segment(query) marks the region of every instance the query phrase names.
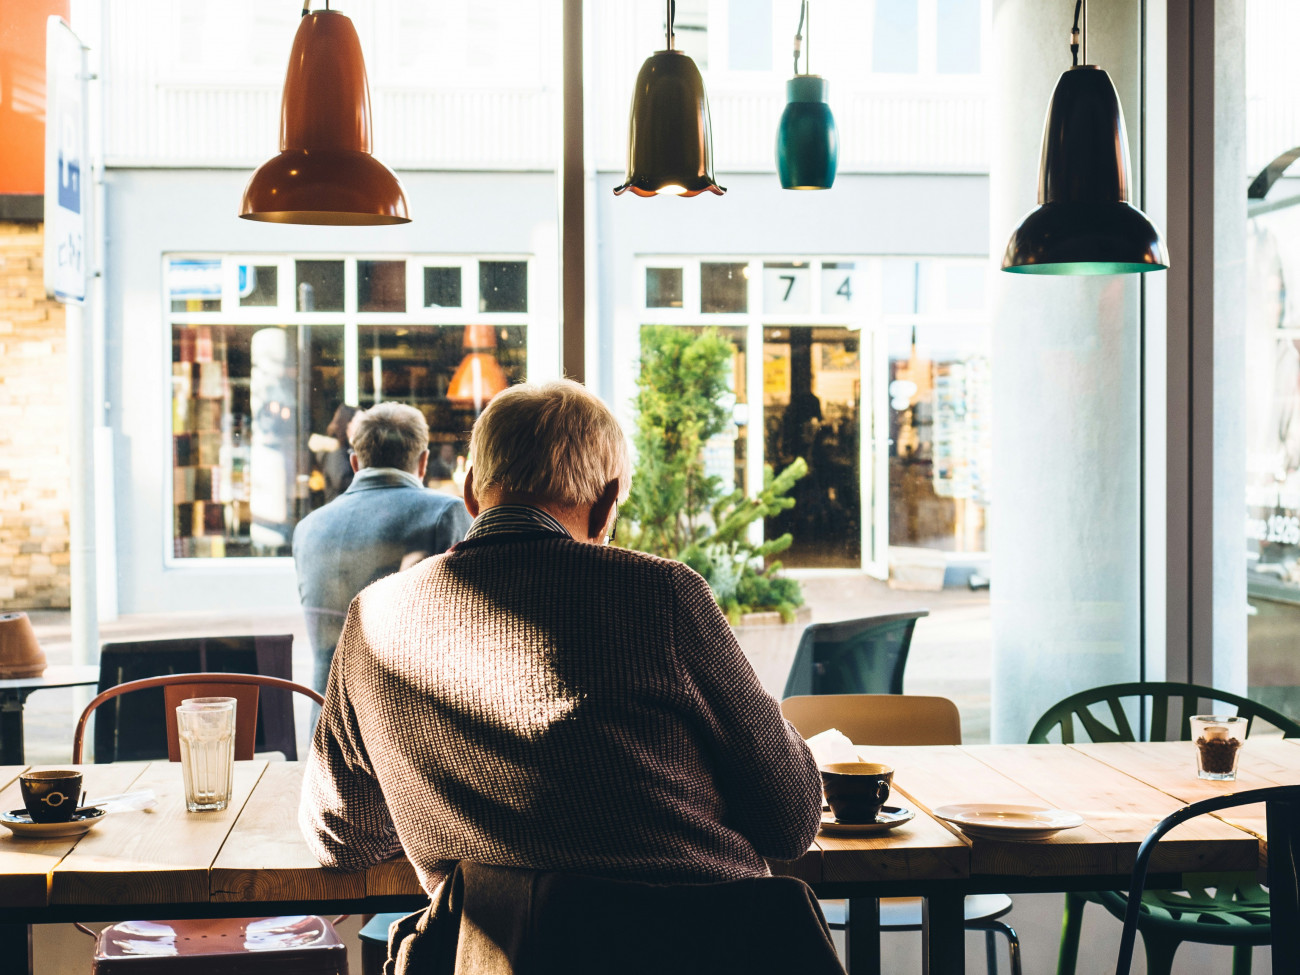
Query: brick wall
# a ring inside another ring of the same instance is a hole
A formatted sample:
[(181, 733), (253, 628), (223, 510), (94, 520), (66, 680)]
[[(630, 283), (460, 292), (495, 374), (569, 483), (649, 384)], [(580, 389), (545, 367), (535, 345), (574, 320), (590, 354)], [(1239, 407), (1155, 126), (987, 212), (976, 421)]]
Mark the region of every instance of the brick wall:
[(45, 298), (43, 286), (43, 225), (0, 221), (0, 610), (69, 607), (69, 514), (70, 496), (66, 396), (65, 314), (60, 303)]

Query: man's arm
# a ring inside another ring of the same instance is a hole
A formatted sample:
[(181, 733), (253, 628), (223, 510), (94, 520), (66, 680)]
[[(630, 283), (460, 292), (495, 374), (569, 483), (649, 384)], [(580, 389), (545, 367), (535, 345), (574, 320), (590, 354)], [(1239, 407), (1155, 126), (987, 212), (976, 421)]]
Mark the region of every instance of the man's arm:
[(299, 826), (312, 852), (324, 866), (346, 870), (362, 870), (403, 852), (392, 819), (362, 743), (353, 709), (347, 695), (345, 674), (347, 648), (353, 639), (361, 639), (355, 600), (334, 656), (325, 695), (326, 700), (314, 733), (303, 785), (299, 811)]
[(822, 796), (819, 771), (806, 743), (782, 716), (778, 703), (763, 689), (705, 581), (686, 566), (674, 566), (675, 609), (673, 631), (677, 656), (699, 699), (702, 714), (710, 734), (718, 786), (726, 802), (728, 821), (751, 841), (760, 855), (790, 861), (806, 853), (820, 825)]

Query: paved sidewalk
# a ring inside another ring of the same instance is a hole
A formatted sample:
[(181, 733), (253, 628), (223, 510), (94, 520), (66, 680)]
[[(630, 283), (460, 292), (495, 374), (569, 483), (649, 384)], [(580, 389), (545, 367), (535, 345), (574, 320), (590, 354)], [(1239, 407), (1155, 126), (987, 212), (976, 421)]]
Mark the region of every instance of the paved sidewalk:
[[(804, 578), (804, 593), (816, 623), (925, 607), (932, 613), (917, 623), (905, 680), (907, 692), (950, 696), (961, 709), (966, 742), (988, 741), (989, 712), (990, 635), (988, 593), (953, 588), (937, 592), (899, 592), (876, 580), (857, 574)], [(312, 664), (303, 618), (297, 605), (274, 612), (140, 614), (100, 625), (100, 642), (187, 636), (293, 633), (294, 637), (293, 673), (299, 682), (310, 683)], [(25, 713), (27, 761), (37, 764), (57, 764), (69, 761), (78, 692), (69, 689), (40, 691), (29, 699)], [(71, 663), (70, 614), (57, 611), (28, 612), (51, 664)], [(299, 735), (305, 745), (307, 710), (305, 699), (298, 715)]]

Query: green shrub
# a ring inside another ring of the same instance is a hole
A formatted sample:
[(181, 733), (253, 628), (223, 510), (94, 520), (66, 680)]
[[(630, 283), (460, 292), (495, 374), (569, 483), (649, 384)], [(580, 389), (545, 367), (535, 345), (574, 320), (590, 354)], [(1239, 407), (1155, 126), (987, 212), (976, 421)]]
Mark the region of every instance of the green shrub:
[(634, 440), (637, 456), (631, 494), (621, 513), (632, 523), (629, 531), (620, 530), (621, 545), (684, 562), (705, 577), (730, 622), (749, 612), (776, 611), (789, 621), (803, 600), (797, 581), (780, 575), (781, 562), (767, 560), (791, 546), (790, 534), (755, 545), (749, 541), (749, 525), (795, 505), (787, 493), (808, 470), (804, 461), (798, 458), (777, 476), (766, 467), (763, 490), (749, 499), (740, 490), (724, 495), (718, 478), (706, 475), (702, 450), (710, 438), (724, 431), (732, 421), (727, 373), (731, 367), (732, 344), (710, 329), (699, 333), (675, 326), (645, 326), (641, 332), (642, 358), (634, 406), (637, 414)]

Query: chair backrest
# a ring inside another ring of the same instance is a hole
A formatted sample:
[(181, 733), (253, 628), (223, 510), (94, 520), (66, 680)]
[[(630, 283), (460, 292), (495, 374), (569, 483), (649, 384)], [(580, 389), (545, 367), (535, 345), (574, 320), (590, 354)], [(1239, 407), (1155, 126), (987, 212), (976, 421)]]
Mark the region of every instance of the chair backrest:
[(904, 671), (916, 620), (929, 614), (928, 609), (829, 623), (813, 624), (804, 629), (782, 697), (813, 694), (868, 693), (902, 693)]
[[(1058, 741), (1067, 745), (1076, 741), (1109, 742), (1190, 740), (1190, 717), (1197, 714), (1222, 713), (1213, 702), (1224, 704), (1249, 721), (1248, 734), (1257, 718), (1272, 725), (1289, 737), (1300, 736), (1300, 723), (1273, 709), (1236, 694), (1200, 685), (1172, 682), (1130, 682), (1096, 687), (1071, 695), (1051, 707), (1038, 721), (1030, 732), (1029, 743), (1048, 743), (1054, 730), (1059, 733)], [(1146, 717), (1146, 733), (1135, 731), (1129, 717), (1132, 712)]]
[(1300, 952), (1300, 883), (1297, 879), (1297, 862), (1300, 857), (1300, 785), (1287, 785), (1250, 790), (1191, 803), (1165, 818), (1153, 828), (1139, 848), (1132, 874), (1116, 975), (1129, 975), (1149, 862), (1158, 841), (1173, 828), (1194, 817), (1228, 808), (1262, 802), (1266, 803), (1267, 819), (1268, 879), (1273, 969), (1274, 975), (1293, 975)]
[(262, 688), (306, 695), (318, 705), (325, 703), (322, 696), (313, 689), (287, 680), (258, 674), (220, 673), (200, 673), (196, 674), (174, 674), (131, 681), (110, 688), (97, 695), (82, 712), (74, 732), (72, 764), (79, 764), (83, 758), (85, 727), (91, 715), (102, 705), (134, 692), (145, 693), (156, 688), (161, 692), (163, 700), (159, 702), (159, 723), (165, 727), (166, 755), (171, 762), (180, 761), (180, 755), (175, 708), (185, 699), (195, 697), (233, 697), (237, 699), (236, 715), (235, 760), (248, 760), (254, 756), (259, 693)]
[[(217, 672), (267, 675), (292, 680), (292, 634), (279, 635), (180, 638), (156, 640), (106, 643), (101, 650), (99, 692), (130, 681), (163, 675)], [(102, 762), (148, 760), (162, 758), (167, 723), (164, 719), (163, 691), (151, 688), (143, 693), (115, 700), (96, 715), (94, 739), (96, 757)], [(256, 742), (257, 751), (281, 751), (291, 760), (297, 757), (291, 692), (269, 687), (261, 697)]]
[(425, 915), (426, 926), (398, 924), (394, 940), (408, 963), (407, 970), (487, 973), (564, 972), (568, 975), (648, 975), (671, 971), (677, 975), (712, 975), (719, 972), (744, 972), (748, 975), (844, 975), (816, 898), (806, 884), (793, 877), (759, 877), (714, 883), (656, 884), (496, 866), (461, 861)]
[(960, 715), (956, 705), (949, 699), (935, 696), (880, 694), (837, 694), (789, 697), (781, 703), (782, 712), (803, 738), (807, 738), (831, 728), (841, 731), (856, 745), (956, 745), (962, 742)]

